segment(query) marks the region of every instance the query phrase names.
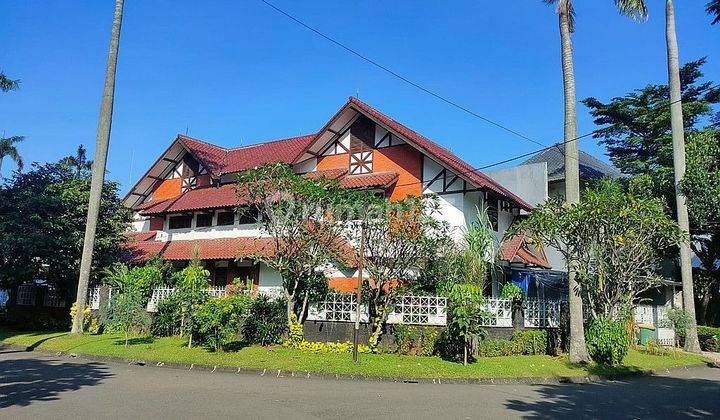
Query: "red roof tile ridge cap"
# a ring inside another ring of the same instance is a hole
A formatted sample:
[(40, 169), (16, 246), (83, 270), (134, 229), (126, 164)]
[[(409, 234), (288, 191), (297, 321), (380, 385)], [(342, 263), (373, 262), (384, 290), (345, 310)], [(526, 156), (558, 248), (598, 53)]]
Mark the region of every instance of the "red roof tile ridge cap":
[(177, 137), (182, 140), (187, 140), (199, 142), (204, 144), (221, 150), (226, 152), (230, 149), (225, 148), (225, 147), (214, 144), (207, 141), (196, 138), (186, 135), (182, 134), (178, 134)]
[(228, 152), (256, 147), (282, 142), (299, 139), (311, 137), (315, 137), (317, 133), (312, 133), (296, 136), (272, 140), (262, 141), (257, 143), (226, 149)]

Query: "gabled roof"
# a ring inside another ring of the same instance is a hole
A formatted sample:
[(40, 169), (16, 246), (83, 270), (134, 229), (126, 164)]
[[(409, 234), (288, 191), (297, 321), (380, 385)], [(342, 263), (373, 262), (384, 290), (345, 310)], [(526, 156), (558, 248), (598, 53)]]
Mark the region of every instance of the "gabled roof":
[(533, 266), (547, 269), (551, 268), (544, 251), (542, 247), (531, 244), (528, 237), (523, 234), (518, 234), (504, 240), (501, 246), (498, 258), (502, 261), (506, 261), (510, 263), (520, 263), (529, 266)]
[(130, 190), (124, 201), (130, 203), (129, 199), (132, 195), (147, 193), (155, 183), (152, 177), (159, 177), (164, 174), (169, 166), (174, 165), (171, 161), (177, 158), (182, 150), (186, 150), (201, 164), (205, 167), (210, 175), (217, 178), (223, 175), (240, 171), (273, 162), (292, 163), (309, 142), (313, 139), (314, 135), (301, 136), (265, 142), (231, 149), (227, 149), (201, 140), (184, 135), (178, 135), (168, 148)]
[[(615, 167), (604, 162), (585, 152), (579, 151), (579, 159), (580, 179), (585, 180), (589, 180), (605, 178), (618, 178), (624, 175)], [(538, 153), (521, 164), (523, 165), (547, 162), (548, 182), (557, 181), (565, 179), (565, 166), (563, 149), (560, 146), (547, 149)]]
[(477, 187), (489, 190), (515, 203), (522, 209), (531, 210), (532, 206), (516, 195), (480, 171), (476, 169), (447, 149), (384, 114), (367, 104), (354, 97), (350, 97), (347, 101), (323, 127), (315, 136), (303, 153), (298, 156), (298, 160), (303, 160), (308, 157), (308, 152), (315, 143), (322, 142), (323, 138), (327, 138), (327, 133), (336, 121), (341, 125), (352, 123), (353, 117), (348, 117), (346, 110), (352, 109), (375, 121), (388, 130), (400, 136), (407, 142), (428, 156), (434, 159)]
[[(510, 191), (445, 148), (382, 113), (356, 98), (351, 97), (316, 134), (271, 141), (232, 149), (227, 149), (189, 136), (179, 135), (167, 150), (130, 191), (124, 200), (130, 204), (129, 196), (139, 192), (144, 195), (154, 184), (151, 176), (159, 177), (163, 170), (154, 169), (163, 162), (169, 160), (166, 155), (173, 156), (181, 147), (191, 153), (194, 158), (206, 168), (211, 176), (216, 177), (245, 170), (271, 162), (298, 163), (317, 155), (318, 150), (310, 150), (327, 140), (334, 124), (347, 125), (360, 115), (364, 115), (398, 136), (426, 155), (435, 160), (478, 188), (493, 192), (514, 203), (522, 209), (531, 210), (532, 206)], [(378, 184), (381, 177), (365, 177)], [(388, 174), (384, 174), (382, 178), (389, 183), (393, 182)], [(352, 183), (361, 182), (360, 178)], [(382, 186), (373, 184), (364, 186)], [(356, 112), (345, 112), (349, 110)]]
[(227, 184), (217, 187), (209, 186), (192, 190), (175, 197), (159, 200), (153, 200), (142, 204), (134, 208), (143, 215), (150, 216), (170, 213), (174, 213), (197, 210), (210, 209), (229, 207), (236, 207), (249, 204), (250, 202), (249, 198), (243, 194), (238, 194), (236, 184)]

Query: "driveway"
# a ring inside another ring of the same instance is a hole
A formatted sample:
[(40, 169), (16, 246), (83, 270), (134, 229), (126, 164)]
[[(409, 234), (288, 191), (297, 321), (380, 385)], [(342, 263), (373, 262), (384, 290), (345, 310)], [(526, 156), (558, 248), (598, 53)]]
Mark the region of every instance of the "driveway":
[(701, 367), (650, 377), (597, 384), (524, 385), (505, 385), (409, 384), (384, 382), (263, 377), (245, 374), (215, 373), (89, 361), (7, 349), (0, 351), (0, 418), (141, 418), (335, 418), (535, 418), (653, 418), (720, 417), (720, 369)]

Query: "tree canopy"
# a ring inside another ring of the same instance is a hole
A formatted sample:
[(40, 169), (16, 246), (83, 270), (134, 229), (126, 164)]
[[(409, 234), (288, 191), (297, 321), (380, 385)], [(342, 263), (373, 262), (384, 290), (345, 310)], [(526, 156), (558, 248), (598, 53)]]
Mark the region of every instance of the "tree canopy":
[[(0, 186), (0, 235), (3, 239), (0, 243), (0, 287), (7, 287), (36, 279), (44, 279), (55, 283), (66, 297), (72, 296), (78, 274), (83, 240), (90, 183), (90, 172), (86, 169), (59, 163), (41, 164), (34, 163), (27, 173), (17, 171)], [(116, 261), (120, 242), (124, 239), (122, 234), (131, 218), (129, 211), (122, 206), (118, 193), (118, 183), (106, 182), (103, 190), (100, 221), (97, 233), (93, 272), (95, 276)]]
[[(669, 87), (665, 84), (650, 84), (645, 87), (615, 98), (605, 103), (593, 97), (586, 98), (582, 101), (589, 109), (596, 125), (601, 126), (593, 137), (600, 139), (600, 143), (607, 147), (610, 160), (624, 173), (632, 175), (643, 174), (659, 168), (672, 168), (672, 144), (669, 99)], [(705, 57), (685, 64), (680, 70), (684, 124), (686, 131), (692, 131), (714, 114), (712, 105), (720, 102), (720, 87), (715, 87), (711, 81), (701, 81), (703, 74), (701, 70), (706, 61)]]
[(523, 232), (536, 241), (551, 245), (563, 253), (570, 268), (576, 271), (581, 289), (580, 293), (586, 297), (595, 315), (616, 318), (623, 314), (617, 309), (628, 309), (639, 293), (657, 285), (660, 280), (659, 270), (664, 250), (677, 245), (687, 239), (672, 219), (666, 215), (662, 199), (648, 198), (624, 191), (622, 185), (615, 181), (603, 180), (596, 186), (586, 189), (579, 204), (565, 205), (559, 201), (552, 200), (540, 206), (526, 219), (515, 225), (508, 231), (509, 235)]

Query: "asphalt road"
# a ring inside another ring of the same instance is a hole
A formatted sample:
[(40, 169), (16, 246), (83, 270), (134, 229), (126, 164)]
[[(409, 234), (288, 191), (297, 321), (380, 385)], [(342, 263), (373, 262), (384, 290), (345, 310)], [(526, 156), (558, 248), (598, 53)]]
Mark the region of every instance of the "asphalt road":
[(6, 349), (0, 351), (0, 417), (13, 419), (76, 418), (316, 418), (531, 418), (670, 418), (703, 417), (720, 418), (720, 369), (696, 368), (664, 375), (598, 384), (512, 385), (405, 384), (384, 382), (263, 377), (246, 374), (216, 373), (88, 361)]

